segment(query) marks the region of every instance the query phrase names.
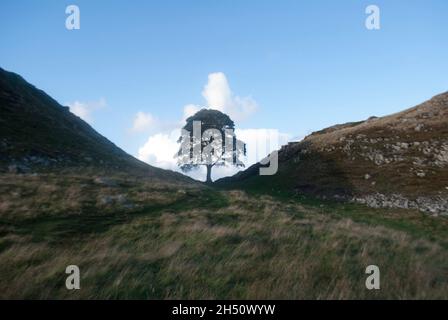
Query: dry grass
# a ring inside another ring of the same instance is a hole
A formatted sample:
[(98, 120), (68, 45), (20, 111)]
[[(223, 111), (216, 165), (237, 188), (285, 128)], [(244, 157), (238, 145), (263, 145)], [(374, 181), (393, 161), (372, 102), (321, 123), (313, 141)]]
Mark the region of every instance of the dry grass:
[[(23, 214), (12, 219), (12, 212), (2, 214), (0, 233), (0, 298), (61, 299), (97, 299), (158, 298), (167, 299), (188, 298), (211, 299), (215, 298), (270, 299), (413, 299), (448, 299), (448, 223), (446, 219), (427, 217), (416, 212), (375, 210), (357, 206), (347, 206), (322, 203), (316, 204), (249, 194), (239, 191), (221, 192), (206, 190), (198, 197), (197, 192), (189, 193), (188, 189), (180, 191), (166, 187), (156, 192), (157, 197), (170, 196), (173, 201), (158, 207), (142, 206), (147, 209), (122, 214), (115, 212), (100, 215), (101, 219), (93, 219), (91, 212), (84, 212), (82, 217), (71, 215), (60, 217), (53, 214), (29, 217)], [(71, 264), (79, 265), (81, 272), (81, 290), (71, 291), (65, 289), (65, 267)], [(381, 272), (381, 290), (371, 291), (365, 289), (365, 267), (371, 264), (379, 265)], [(65, 192), (70, 193), (75, 186), (71, 183)], [(37, 189), (49, 190), (51, 184)], [(130, 189), (134, 191), (140, 187), (135, 185)], [(209, 198), (201, 202), (206, 193)], [(63, 191), (51, 189), (53, 193)], [(145, 191), (137, 191), (136, 196)]]
[[(221, 184), (227, 188), (233, 187), (246, 189), (265, 189), (294, 192), (321, 197), (335, 197), (349, 199), (359, 197), (397, 194), (411, 201), (432, 203), (432, 212), (447, 214), (446, 208), (436, 208), (436, 203), (443, 207), (448, 199), (448, 164), (446, 156), (448, 141), (448, 92), (434, 98), (416, 107), (385, 117), (330, 127), (307, 136), (303, 141), (283, 146), (278, 153), (279, 159), (278, 172), (272, 176), (260, 176), (256, 165), (233, 177), (222, 179)], [(427, 210), (428, 205), (419, 204), (421, 208)]]
[(10, 219), (27, 218), (33, 218), (45, 216), (63, 216), (84, 214), (90, 212), (101, 212), (106, 214), (118, 211), (130, 211), (143, 208), (148, 205), (169, 205), (186, 196), (185, 189), (197, 189), (197, 186), (190, 187), (179, 184), (168, 183), (155, 179), (143, 179), (139, 180), (134, 177), (127, 177), (119, 176), (112, 178), (105, 178), (101, 176), (90, 176), (75, 174), (65, 175), (62, 180), (58, 174), (36, 174), (30, 175), (2, 174), (0, 180), (0, 218)]

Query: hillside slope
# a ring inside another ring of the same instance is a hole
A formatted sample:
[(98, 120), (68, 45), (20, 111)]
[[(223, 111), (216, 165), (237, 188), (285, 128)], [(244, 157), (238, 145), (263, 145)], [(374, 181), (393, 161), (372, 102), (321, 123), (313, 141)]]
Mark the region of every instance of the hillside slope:
[[(1, 145), (0, 189), (0, 299), (448, 299), (448, 218), (430, 216), (414, 210), (368, 208), (364, 205), (331, 202), (273, 193), (269, 195), (239, 190), (219, 190), (196, 182), (179, 174), (151, 167), (127, 155), (49, 97), (16, 75), (2, 71), (0, 78), (0, 141)], [(279, 175), (265, 178), (265, 187), (323, 194), (347, 195), (351, 192), (348, 171), (342, 167), (345, 156), (319, 149), (337, 145), (318, 142), (319, 137), (331, 137), (340, 130), (350, 130), (351, 124), (314, 134), (301, 143), (282, 149)], [(365, 268), (373, 263), (381, 268), (381, 290), (367, 290)], [(77, 264), (81, 273), (81, 290), (66, 290), (66, 267)], [(235, 184), (238, 189), (253, 183), (260, 188), (259, 176), (251, 175), (255, 167), (241, 174), (245, 178)], [(345, 139), (352, 140), (350, 152), (356, 152), (359, 139), (348, 137), (359, 133), (347, 133)], [(367, 168), (367, 161), (357, 164), (359, 173), (370, 167), (373, 182), (375, 163)]]
[(0, 69), (0, 172), (18, 172), (51, 171), (70, 168), (95, 168), (117, 172), (124, 172), (157, 177), (163, 179), (190, 180), (180, 174), (152, 167), (132, 157), (94, 130), (91, 126), (75, 115), (70, 112), (68, 107), (64, 107), (45, 93), (27, 82), (17, 74)]
[(310, 194), (319, 197), (341, 199), (365, 203), (373, 207), (388, 207), (415, 208), (436, 214), (448, 214), (448, 92), (434, 97), (428, 101), (417, 106), (389, 116), (379, 118), (373, 117), (365, 121), (338, 125), (313, 133), (300, 142), (290, 144), (281, 148), (279, 152), (279, 172), (273, 176), (258, 176), (259, 163), (232, 177), (220, 180), (219, 184), (241, 187), (263, 188), (289, 190), (301, 194)]

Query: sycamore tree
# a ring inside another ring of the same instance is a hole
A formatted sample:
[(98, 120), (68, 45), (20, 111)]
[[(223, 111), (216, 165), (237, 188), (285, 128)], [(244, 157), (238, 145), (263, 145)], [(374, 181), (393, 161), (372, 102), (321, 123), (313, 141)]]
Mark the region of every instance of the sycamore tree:
[(216, 110), (208, 109), (202, 109), (192, 116), (186, 119), (186, 123), (182, 130), (181, 135), (178, 141), (181, 145), (179, 150), (176, 155), (178, 165), (182, 171), (187, 172), (199, 166), (206, 166), (207, 172), (206, 183), (212, 183), (211, 174), (212, 168), (216, 166), (230, 166), (245, 167), (240, 158), (246, 154), (246, 147), (245, 143), (237, 139), (234, 130), (235, 125), (228, 115)]

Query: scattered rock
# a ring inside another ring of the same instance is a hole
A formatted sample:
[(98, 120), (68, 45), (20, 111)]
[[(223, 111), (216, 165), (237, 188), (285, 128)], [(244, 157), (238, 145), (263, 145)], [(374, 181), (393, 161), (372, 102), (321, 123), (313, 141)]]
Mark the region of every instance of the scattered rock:
[(391, 208), (414, 209), (427, 213), (443, 215), (444, 216), (448, 216), (448, 198), (439, 196), (435, 197), (419, 197), (416, 199), (409, 199), (399, 194), (395, 194), (387, 195), (378, 193), (361, 196), (353, 197), (352, 202), (360, 203), (375, 208)]
[(129, 200), (125, 194), (120, 194), (118, 195), (107, 195), (100, 197), (99, 202), (101, 205), (105, 206), (114, 205), (118, 205), (125, 209), (131, 209), (135, 207), (133, 203), (129, 201)]
[(104, 196), (100, 198), (100, 201), (99, 201), (101, 205), (109, 205), (113, 203), (114, 201), (114, 200), (113, 196)]
[(417, 176), (421, 178), (425, 177), (426, 176), (425, 172), (421, 171), (420, 171), (416, 173)]
[(31, 169), (27, 166), (20, 164), (13, 164), (8, 166), (8, 172), (11, 173), (17, 174), (22, 173), (26, 173), (30, 172)]
[(103, 185), (109, 187), (116, 187), (117, 185), (116, 181), (112, 179), (105, 177), (97, 177), (94, 179), (94, 183), (96, 184)]
[(416, 132), (420, 132), (421, 130), (424, 126), (423, 124), (418, 124), (414, 129)]

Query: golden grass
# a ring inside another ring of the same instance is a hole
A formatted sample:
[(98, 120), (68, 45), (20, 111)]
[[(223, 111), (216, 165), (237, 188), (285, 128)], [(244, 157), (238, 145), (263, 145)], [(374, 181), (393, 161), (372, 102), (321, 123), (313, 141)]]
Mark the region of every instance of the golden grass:
[[(250, 196), (242, 191), (220, 192), (209, 190), (209, 192), (226, 199), (227, 204), (209, 208), (210, 203), (199, 205), (162, 206), (156, 210), (128, 212), (125, 220), (114, 220), (115, 214), (104, 214), (104, 219), (114, 221), (106, 226), (101, 224), (84, 229), (79, 226), (80, 219), (67, 215), (62, 219), (42, 212), (30, 221), (20, 210), (18, 220), (11, 219), (14, 212), (3, 212), (0, 228), (0, 298), (56, 299), (156, 299), (234, 299), (433, 299), (448, 299), (448, 272), (447, 219), (424, 217), (415, 212), (400, 210), (389, 211), (339, 205), (311, 204), (276, 199), (269, 196)], [(371, 264), (379, 265), (381, 272), (381, 290), (368, 291), (365, 287), (365, 267)], [(79, 265), (81, 272), (81, 290), (70, 291), (65, 288), (65, 267), (71, 264)], [(182, 196), (189, 194), (165, 187), (156, 191), (158, 197), (171, 197), (174, 201), (188, 201)], [(65, 191), (53, 190), (65, 194), (83, 189), (72, 184)], [(103, 189), (89, 193), (95, 198)], [(131, 184), (131, 193), (141, 187)], [(404, 217), (410, 217), (409, 225), (403, 222)], [(51, 184), (36, 189), (48, 190)], [(91, 212), (84, 212), (87, 218)]]

